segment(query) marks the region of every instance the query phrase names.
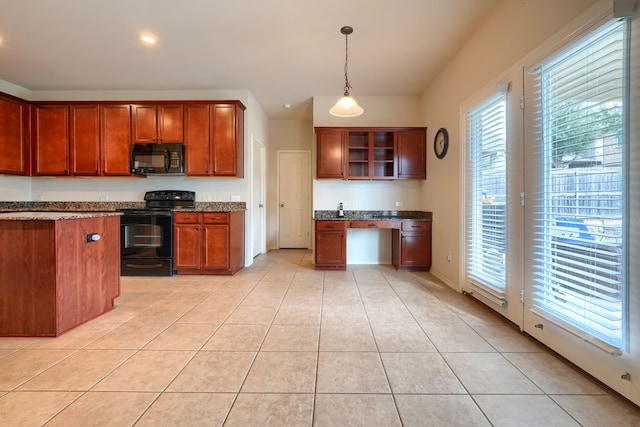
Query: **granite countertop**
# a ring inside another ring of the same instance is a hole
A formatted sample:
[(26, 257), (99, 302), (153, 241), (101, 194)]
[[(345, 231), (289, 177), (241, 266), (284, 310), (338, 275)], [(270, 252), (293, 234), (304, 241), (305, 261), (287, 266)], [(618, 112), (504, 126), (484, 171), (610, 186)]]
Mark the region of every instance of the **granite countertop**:
[[(22, 202), (0, 202), (0, 211), (15, 212), (25, 211), (52, 212), (114, 212), (118, 209), (145, 209), (145, 202), (74, 202), (54, 201), (50, 202), (32, 201), (24, 201)], [(195, 209), (191, 209), (192, 211), (213, 212), (226, 212), (246, 210), (246, 202), (196, 202)]]
[(42, 220), (53, 221), (58, 220), (81, 219), (114, 216), (118, 216), (123, 215), (119, 212), (93, 212), (89, 213), (85, 212), (26, 212), (22, 211), (20, 212), (0, 213), (0, 220)]
[(351, 221), (364, 220), (378, 220), (382, 221), (389, 220), (425, 220), (432, 221), (432, 212), (422, 211), (352, 211), (344, 210), (344, 217), (338, 217), (338, 214), (336, 210), (316, 210), (314, 213), (314, 220), (347, 220)]

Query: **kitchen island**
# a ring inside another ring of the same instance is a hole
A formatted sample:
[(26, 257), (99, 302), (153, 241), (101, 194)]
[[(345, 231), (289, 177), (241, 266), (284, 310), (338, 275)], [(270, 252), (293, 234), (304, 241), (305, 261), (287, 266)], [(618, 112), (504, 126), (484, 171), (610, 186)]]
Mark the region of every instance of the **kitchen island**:
[(12, 212), (0, 214), (0, 336), (32, 336), (55, 337), (114, 308), (114, 299), (120, 295), (120, 239), (119, 212)]

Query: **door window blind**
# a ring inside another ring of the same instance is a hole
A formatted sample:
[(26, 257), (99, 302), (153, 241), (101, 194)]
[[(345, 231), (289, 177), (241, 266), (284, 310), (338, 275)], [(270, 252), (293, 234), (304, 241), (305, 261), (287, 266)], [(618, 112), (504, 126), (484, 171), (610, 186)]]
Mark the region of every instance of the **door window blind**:
[(472, 284), (488, 292), (499, 301), (503, 301), (506, 285), (506, 218), (507, 213), (506, 194), (506, 93), (498, 93), (483, 102), (467, 113), (468, 156), (467, 163), (468, 200), (467, 223), (467, 280)]
[(533, 197), (537, 208), (534, 238), (534, 266), (533, 309), (569, 330), (576, 330), (593, 342), (603, 342), (617, 349), (625, 347), (626, 312), (625, 301), (626, 205), (625, 201), (626, 163), (626, 124), (628, 88), (627, 20), (621, 20), (604, 26), (541, 65), (537, 81), (538, 97), (536, 104), (539, 120), (535, 144), (542, 171), (542, 181)]

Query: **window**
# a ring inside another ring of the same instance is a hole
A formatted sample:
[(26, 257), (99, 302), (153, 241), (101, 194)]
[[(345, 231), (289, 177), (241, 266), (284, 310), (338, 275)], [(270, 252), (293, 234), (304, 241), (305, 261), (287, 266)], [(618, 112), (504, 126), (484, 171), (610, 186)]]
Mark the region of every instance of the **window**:
[(506, 285), (506, 241), (507, 194), (506, 129), (506, 93), (499, 93), (486, 100), (467, 113), (467, 141), (468, 145), (467, 174), (468, 189), (467, 236), (467, 281), (485, 291), (490, 299), (497, 299), (498, 303), (503, 303)]
[(534, 311), (571, 331), (605, 347), (614, 353), (626, 347), (626, 293), (625, 266), (627, 217), (626, 212), (626, 177), (628, 69), (627, 20), (619, 20), (602, 27), (541, 65), (538, 77), (538, 133), (534, 144), (538, 147), (542, 170), (540, 188), (532, 196), (538, 209), (535, 214), (533, 301)]

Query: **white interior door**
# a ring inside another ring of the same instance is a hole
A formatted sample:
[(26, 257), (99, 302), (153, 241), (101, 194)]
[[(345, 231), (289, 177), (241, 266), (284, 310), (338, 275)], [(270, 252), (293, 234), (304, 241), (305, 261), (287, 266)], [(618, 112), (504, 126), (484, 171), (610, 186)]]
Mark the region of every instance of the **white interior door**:
[(265, 218), (264, 188), (265, 176), (265, 170), (264, 147), (259, 141), (253, 139), (252, 152), (252, 199), (251, 208), (252, 234), (252, 256), (254, 257), (262, 253), (266, 252), (265, 243), (265, 234), (264, 230)]
[(310, 234), (310, 151), (278, 151), (278, 232), (280, 248), (309, 248)]

